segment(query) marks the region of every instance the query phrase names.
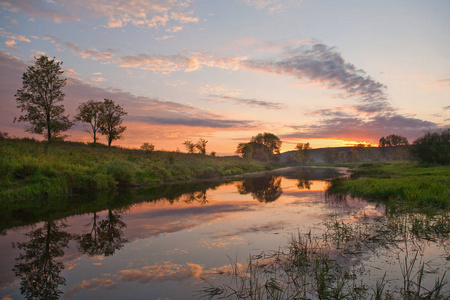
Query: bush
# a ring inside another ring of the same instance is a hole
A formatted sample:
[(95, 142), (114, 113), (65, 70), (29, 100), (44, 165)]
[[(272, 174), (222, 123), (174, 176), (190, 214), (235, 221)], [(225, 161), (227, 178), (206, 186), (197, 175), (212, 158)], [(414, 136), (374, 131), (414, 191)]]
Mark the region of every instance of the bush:
[(450, 163), (450, 127), (449, 129), (443, 130), (439, 132), (428, 132), (422, 137), (414, 141), (411, 151), (415, 158), (421, 162), (426, 163), (436, 163), (444, 165)]
[(143, 143), (143, 145), (141, 145), (140, 149), (150, 153), (154, 151), (155, 147), (154, 145), (146, 142), (147, 143)]
[(107, 174), (112, 176), (116, 182), (117, 181), (120, 184), (125, 184), (134, 182), (135, 174), (135, 168), (134, 164), (128, 161), (121, 159), (113, 159), (106, 164), (104, 169)]

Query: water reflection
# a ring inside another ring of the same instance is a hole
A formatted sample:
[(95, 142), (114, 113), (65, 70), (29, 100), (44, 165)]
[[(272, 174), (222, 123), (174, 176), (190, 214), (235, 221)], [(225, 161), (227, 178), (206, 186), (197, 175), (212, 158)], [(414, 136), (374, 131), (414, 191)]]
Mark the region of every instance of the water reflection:
[(58, 299), (62, 292), (59, 288), (60, 285), (64, 285), (66, 281), (64, 277), (61, 276), (61, 272), (64, 268), (64, 264), (56, 259), (64, 257), (64, 251), (69, 242), (71, 235), (63, 230), (67, 225), (61, 221), (49, 221), (44, 223), (42, 227), (33, 230), (26, 234), (29, 240), (21, 243), (17, 243), (17, 248), (23, 251), (16, 259), (13, 271), (20, 280), (20, 290), (26, 299)]
[(246, 179), (236, 185), (239, 193), (244, 195), (247, 194), (251, 194), (253, 198), (260, 202), (267, 203), (275, 201), (281, 196), (283, 192), (281, 186), (281, 176), (268, 176)]
[(100, 221), (97, 225), (97, 219), (98, 217), (96, 212), (94, 212), (90, 232), (76, 236), (76, 239), (79, 244), (79, 251), (90, 256), (100, 255), (109, 256), (114, 255), (116, 251), (121, 249), (127, 241), (127, 239), (123, 237), (123, 233), (122, 229), (126, 228), (126, 224), (122, 221), (119, 211), (113, 211), (109, 208), (106, 219)]
[[(415, 245), (414, 249), (421, 249), (424, 258), (445, 261), (440, 267), (430, 263), (439, 273), (449, 259), (450, 216), (403, 215), (385, 212), (382, 207), (352, 198), (324, 199), (324, 191), (315, 188), (325, 186), (324, 181), (318, 182), (317, 180), (336, 176), (336, 172), (323, 169), (282, 169), (261, 176), (245, 177), (243, 180), (221, 185), (219, 183), (193, 183), (188, 185), (169, 185), (156, 188), (128, 190), (92, 198), (92, 208), (73, 217), (66, 216), (65, 221), (45, 221), (16, 232), (27, 231), (24, 235), (25, 241), (14, 242), (17, 251), (11, 250), (15, 258), (6, 270), (13, 269), (21, 287), (14, 287), (14, 279), (3, 285), (4, 277), (0, 277), (0, 298), (9, 296), (4, 291), (19, 289), (25, 299), (57, 299), (63, 295), (74, 299), (84, 298), (122, 299), (126, 293), (135, 298), (185, 299), (191, 296), (185, 291), (200, 290), (201, 278), (222, 283), (224, 279), (217, 274), (232, 274), (223, 270), (233, 270), (233, 267), (241, 267), (242, 260), (231, 267), (227, 255), (234, 256), (238, 250), (245, 261), (248, 253), (260, 252), (260, 249), (275, 250), (284, 243), (287, 235), (301, 231), (310, 233), (309, 238), (323, 238), (331, 258), (340, 264), (340, 270), (349, 274), (356, 274), (354, 265), (380, 255), (385, 263), (393, 254), (404, 253), (399, 241), (408, 241), (408, 245)], [(372, 261), (379, 270), (392, 268)], [(10, 230), (0, 240), (7, 238), (15, 233)], [(368, 272), (384, 275), (375, 269)], [(316, 237), (310, 235), (315, 230)], [(14, 237), (15, 241), (24, 237)], [(0, 258), (6, 251), (0, 252)]]

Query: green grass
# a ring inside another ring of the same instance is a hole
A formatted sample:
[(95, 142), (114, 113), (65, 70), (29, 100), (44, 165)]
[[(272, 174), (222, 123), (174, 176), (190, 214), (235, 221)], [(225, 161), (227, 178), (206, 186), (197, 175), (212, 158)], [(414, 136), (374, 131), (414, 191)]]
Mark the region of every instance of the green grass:
[(350, 179), (351, 180), (339, 179), (333, 181), (327, 192), (332, 195), (345, 194), (354, 197), (360, 197), (373, 200), (382, 201), (388, 204), (390, 208), (404, 206), (411, 208), (418, 208), (422, 209), (429, 208), (448, 209), (450, 206), (450, 166), (432, 165), (423, 165), (411, 162), (397, 162), (393, 163), (377, 163), (361, 164), (357, 166)]
[(264, 170), (275, 167), (270, 165), (237, 157), (215, 157), (202, 155), (160, 151), (149, 152), (142, 150), (118, 148), (114, 147), (108, 148), (102, 145), (93, 146), (80, 143), (66, 142), (54, 143), (50, 145), (30, 139), (1, 139), (0, 144), (0, 202), (22, 200), (39, 197), (57, 196), (89, 191), (111, 190), (119, 186), (145, 186), (168, 182), (188, 181), (198, 179), (207, 179)]

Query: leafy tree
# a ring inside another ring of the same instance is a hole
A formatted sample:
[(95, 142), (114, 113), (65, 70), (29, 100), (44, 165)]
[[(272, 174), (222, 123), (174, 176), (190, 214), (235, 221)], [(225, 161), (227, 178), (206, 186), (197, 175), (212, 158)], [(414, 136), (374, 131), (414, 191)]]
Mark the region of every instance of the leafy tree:
[(125, 131), (126, 127), (121, 125), (123, 121), (123, 116), (128, 114), (124, 110), (120, 105), (116, 105), (114, 101), (109, 99), (105, 99), (101, 106), (100, 123), (100, 129), (101, 133), (107, 136), (108, 146), (110, 147), (113, 140), (121, 139), (121, 134)]
[(323, 160), (328, 163), (333, 163), (338, 160), (338, 152), (336, 149), (330, 148), (328, 148), (323, 151)]
[(403, 159), (407, 158), (408, 150), (408, 146), (409, 144), (407, 138), (399, 135), (390, 135), (385, 137), (380, 138), (379, 143), (379, 147), (384, 158), (387, 159)]
[(282, 143), (277, 136), (271, 133), (266, 133), (262, 134), (260, 132), (257, 136), (253, 137), (249, 143), (240, 143), (237, 147), (236, 154), (241, 154), (245, 158), (250, 158), (262, 161), (267, 161), (272, 160), (276, 161), (278, 158), (277, 154), (280, 154), (281, 145)]
[(243, 156), (243, 158), (252, 158), (253, 149), (250, 143), (239, 143), (235, 152), (237, 154), (239, 154)]
[(80, 121), (85, 123), (89, 123), (91, 127), (91, 131), (87, 130), (87, 132), (91, 133), (93, 138), (93, 142), (95, 145), (98, 139), (97, 134), (100, 130), (100, 122), (102, 114), (103, 108), (103, 103), (100, 101), (89, 100), (88, 102), (80, 104), (77, 110), (79, 112), (75, 117), (75, 121)]
[(46, 56), (42, 56), (36, 59), (34, 66), (28, 67), (27, 71), (23, 73), (22, 80), (22, 87), (15, 94), (17, 106), (22, 112), (26, 112), (18, 118), (18, 122), (26, 121), (32, 124), (25, 130), (31, 133), (40, 134), (44, 135), (49, 143), (53, 140), (66, 137), (60, 133), (68, 130), (73, 124), (66, 115), (64, 115), (65, 110), (63, 105), (58, 103), (62, 102), (65, 95), (61, 90), (66, 84), (66, 79), (60, 78), (63, 72), (61, 69), (62, 62), (57, 62), (53, 59), (51, 60)]
[(303, 164), (307, 163), (310, 159), (310, 150), (313, 148), (311, 148), (309, 143), (298, 143), (296, 146), (298, 161)]
[(253, 137), (252, 136), (251, 142), (264, 145), (265, 146), (270, 150), (272, 154), (280, 154), (280, 153), (282, 142), (277, 136), (271, 133), (266, 132), (262, 134), (260, 132), (257, 136)]
[(195, 145), (195, 146), (201, 154), (205, 155), (206, 153), (206, 144), (208, 141), (202, 138), (200, 138), (196, 144)]
[(150, 153), (154, 151), (155, 147), (154, 145), (146, 142), (144, 143), (142, 144), (144, 145), (141, 145), (140, 149)]
[(409, 144), (407, 138), (399, 135), (388, 135), (390, 136), (382, 137), (379, 141), (379, 147), (383, 147), (402, 146), (406, 146)]
[(195, 144), (192, 143), (192, 141), (185, 141), (183, 144), (185, 147), (188, 153), (194, 153), (195, 148)]
[(450, 128), (437, 132), (427, 132), (423, 137), (416, 139), (413, 143), (411, 150), (413, 154), (420, 162), (429, 163), (436, 163), (444, 165), (450, 163)]
[(249, 158), (261, 161), (265, 161), (274, 160), (276, 159), (276, 157), (268, 147), (262, 144), (261, 144), (254, 142), (251, 142), (247, 143), (241, 143), (237, 146), (237, 150), (235, 152), (236, 154), (240, 154), (245, 158)]

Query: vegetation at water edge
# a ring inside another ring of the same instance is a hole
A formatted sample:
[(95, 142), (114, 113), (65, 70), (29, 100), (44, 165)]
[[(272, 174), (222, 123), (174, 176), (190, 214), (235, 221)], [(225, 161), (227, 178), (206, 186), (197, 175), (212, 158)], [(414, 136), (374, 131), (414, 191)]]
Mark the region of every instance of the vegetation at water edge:
[(113, 189), (118, 186), (143, 186), (167, 182), (183, 181), (197, 179), (206, 179), (240, 174), (250, 172), (260, 171), (272, 168), (270, 164), (237, 157), (220, 157), (174, 152), (138, 150), (134, 149), (110, 148), (100, 145), (95, 146), (71, 142), (55, 142), (51, 144), (30, 139), (0, 139), (0, 201), (14, 200), (45, 196), (66, 195), (85, 191), (106, 190)]
[(448, 209), (450, 206), (450, 165), (432, 165), (420, 164), (416, 162), (382, 162), (380, 163), (364, 163), (357, 166), (350, 179), (337, 179), (333, 180), (327, 192), (331, 195), (349, 195), (353, 197), (361, 197), (367, 199), (385, 202), (390, 208), (403, 206), (404, 207), (417, 209)]

